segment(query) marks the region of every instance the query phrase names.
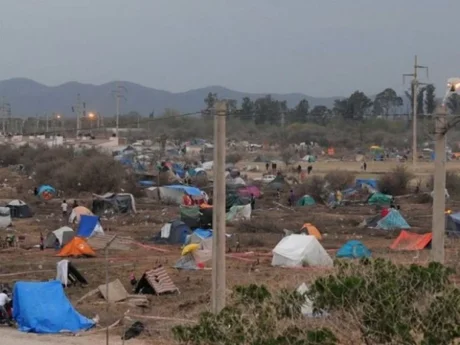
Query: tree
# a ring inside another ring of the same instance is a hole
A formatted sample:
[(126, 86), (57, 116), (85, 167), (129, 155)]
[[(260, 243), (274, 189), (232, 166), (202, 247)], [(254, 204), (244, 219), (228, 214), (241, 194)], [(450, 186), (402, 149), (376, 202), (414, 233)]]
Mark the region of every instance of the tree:
[(271, 95), (266, 96), (258, 99), (254, 102), (255, 122), (257, 124), (263, 124), (268, 123), (272, 125), (279, 124), (281, 116), (281, 108), (287, 108), (285, 102), (281, 102), (281, 103), (277, 101), (272, 99)]
[(310, 112), (310, 117), (314, 122), (323, 124), (325, 123), (327, 118), (331, 113), (330, 108), (329, 110), (326, 106), (320, 105), (319, 106), (315, 106)]
[(206, 110), (209, 110), (213, 108), (215, 104), (218, 99), (217, 93), (213, 93), (209, 92), (207, 96), (204, 100), (204, 101), (206, 105)]
[(290, 114), (290, 122), (293, 122), (304, 123), (307, 121), (309, 113), (309, 104), (308, 100), (304, 99), (302, 99)]
[(227, 106), (228, 114), (234, 114), (237, 109), (237, 100), (232, 99), (228, 99), (230, 100), (227, 100)]
[(453, 93), (447, 100), (446, 105), (449, 110), (451, 114), (458, 115), (460, 115), (460, 95)]
[(247, 121), (251, 121), (253, 120), (255, 107), (254, 102), (248, 97), (244, 97), (242, 101), (240, 114), (238, 115), (241, 120)]
[(424, 114), (425, 112), (425, 105), (424, 103), (426, 88), (424, 87), (420, 88), (418, 88), (418, 91), (416, 99), (417, 105), (417, 115)]
[(288, 147), (283, 150), (282, 150), (280, 155), (283, 161), (286, 165), (287, 167), (291, 163), (296, 154), (295, 150), (293, 148), (289, 147)]
[(341, 100), (336, 100), (334, 103), (334, 111), (345, 119), (352, 120), (363, 120), (372, 105), (372, 101), (362, 92), (356, 90), (349, 98)]
[(403, 105), (403, 101), (401, 97), (400, 98), (392, 88), (388, 88), (376, 95), (373, 106), (373, 111), (374, 115), (382, 115), (386, 117), (391, 113), (394, 112), (395, 108)]
[(435, 92), (436, 88), (433, 84), (428, 84), (425, 89), (426, 94), (425, 95), (425, 102), (426, 112), (429, 114), (433, 114), (435, 110), (437, 105)]

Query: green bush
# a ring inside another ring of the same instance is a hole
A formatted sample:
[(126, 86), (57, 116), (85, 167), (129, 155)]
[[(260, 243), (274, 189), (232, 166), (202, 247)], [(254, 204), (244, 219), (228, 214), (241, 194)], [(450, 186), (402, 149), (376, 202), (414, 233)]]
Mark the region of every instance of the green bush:
[(389, 172), (384, 174), (380, 179), (379, 184), (380, 191), (384, 192), (383, 193), (395, 196), (407, 194), (410, 181), (414, 178), (414, 174), (408, 170), (406, 166), (402, 165), (399, 165)]
[(353, 172), (342, 170), (336, 170), (330, 172), (325, 175), (325, 181), (329, 184), (330, 190), (336, 191), (337, 190), (343, 190), (350, 187), (354, 184), (356, 176)]

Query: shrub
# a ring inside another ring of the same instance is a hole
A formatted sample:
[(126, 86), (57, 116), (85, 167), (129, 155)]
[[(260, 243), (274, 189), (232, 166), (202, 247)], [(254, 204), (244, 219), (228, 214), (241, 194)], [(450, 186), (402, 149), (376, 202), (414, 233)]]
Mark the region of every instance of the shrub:
[(226, 155), (226, 162), (229, 163), (235, 164), (242, 160), (243, 159), (243, 155), (239, 153), (235, 152), (234, 153), (230, 153)]
[(294, 149), (290, 148), (285, 148), (287, 149), (282, 150), (280, 155), (282, 159), (282, 160), (286, 165), (287, 166), (293, 161), (296, 156), (296, 153)]
[(325, 175), (325, 180), (333, 191), (339, 190), (343, 190), (353, 185), (355, 181), (355, 175), (353, 172), (341, 170), (335, 170), (337, 171), (332, 171)]
[(294, 192), (296, 196), (300, 197), (304, 195), (309, 195), (315, 199), (315, 201), (322, 202), (325, 191), (325, 184), (326, 182), (324, 178), (320, 176), (315, 175), (308, 178), (304, 183), (300, 184), (294, 186)]
[(399, 165), (390, 172), (384, 174), (381, 178), (379, 183), (379, 187), (382, 192), (383, 193), (395, 196), (407, 194), (408, 190), (409, 182), (414, 178), (414, 174), (408, 170), (406, 166), (402, 165)]

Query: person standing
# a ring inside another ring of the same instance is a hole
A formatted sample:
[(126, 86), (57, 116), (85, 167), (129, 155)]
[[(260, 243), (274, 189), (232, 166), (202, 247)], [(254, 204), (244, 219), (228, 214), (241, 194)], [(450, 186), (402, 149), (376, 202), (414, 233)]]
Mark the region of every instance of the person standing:
[(366, 171), (367, 171), (367, 164), (365, 160), (363, 163), (363, 170)]
[(309, 165), (307, 168), (307, 174), (310, 175), (313, 168), (312, 165)]
[(251, 194), (251, 198), (250, 200), (251, 206), (251, 210), (254, 210), (255, 208), (255, 199), (254, 194)]
[(269, 169), (269, 165), (270, 166), (268, 162), (267, 162), (265, 166), (266, 167), (266, 171), (270, 170)]
[(63, 200), (61, 204), (62, 215), (65, 219), (67, 216), (68, 209), (68, 205), (66, 201), (66, 200)]
[(43, 251), (44, 249), (44, 238), (41, 232), (40, 235), (40, 250)]
[(12, 324), (11, 319), (8, 313), (6, 308), (7, 304), (11, 302), (11, 300), (7, 294), (7, 292), (8, 291), (4, 290), (0, 293), (0, 315), (3, 319), (7, 321), (8, 325), (10, 325)]

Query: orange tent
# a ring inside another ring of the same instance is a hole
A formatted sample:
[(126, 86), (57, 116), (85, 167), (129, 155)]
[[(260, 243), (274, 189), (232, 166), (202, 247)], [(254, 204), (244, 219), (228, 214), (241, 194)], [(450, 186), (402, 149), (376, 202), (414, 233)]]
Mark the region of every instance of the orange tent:
[(302, 232), (303, 231), (308, 232), (308, 234), (314, 236), (317, 240), (321, 240), (322, 238), (322, 236), (318, 229), (313, 224), (309, 223), (305, 223), (302, 227), (300, 231)]
[(74, 237), (71, 241), (64, 246), (58, 254), (57, 256), (64, 257), (93, 257), (97, 255), (94, 251), (84, 239), (80, 237)]
[(402, 250), (413, 251), (425, 249), (431, 243), (432, 237), (432, 233), (418, 234), (403, 230), (400, 234), (391, 245), (390, 248), (394, 250)]

